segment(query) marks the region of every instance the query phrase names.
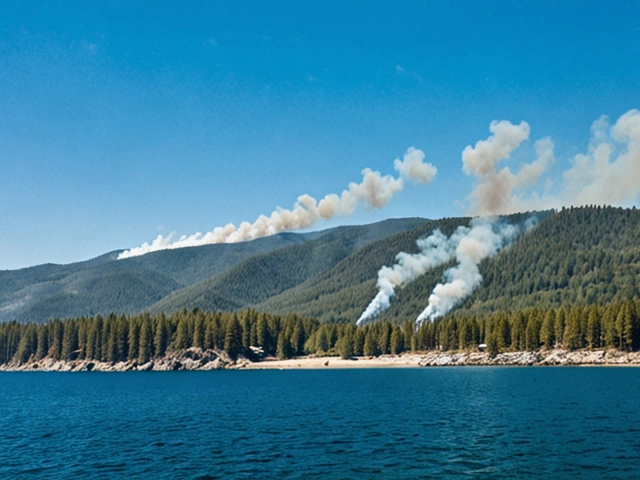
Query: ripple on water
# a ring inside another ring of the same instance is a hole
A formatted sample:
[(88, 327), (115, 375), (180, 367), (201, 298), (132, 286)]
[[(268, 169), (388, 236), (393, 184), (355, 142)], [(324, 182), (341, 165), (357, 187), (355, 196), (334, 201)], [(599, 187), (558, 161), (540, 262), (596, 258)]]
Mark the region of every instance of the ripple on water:
[(128, 373), (107, 375), (42, 373), (0, 374), (0, 478), (198, 478), (359, 478), (476, 477), (495, 478), (640, 477), (640, 417), (635, 400), (640, 397), (640, 369), (618, 368), (477, 368), (264, 372), (204, 372)]

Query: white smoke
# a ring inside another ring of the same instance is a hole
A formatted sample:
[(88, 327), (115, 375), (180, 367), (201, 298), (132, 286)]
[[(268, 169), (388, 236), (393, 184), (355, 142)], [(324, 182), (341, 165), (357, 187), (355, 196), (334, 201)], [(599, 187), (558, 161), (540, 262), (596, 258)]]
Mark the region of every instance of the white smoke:
[(612, 127), (605, 115), (594, 122), (591, 127), (592, 137), (586, 153), (576, 155), (572, 160), (572, 167), (564, 172), (562, 183), (556, 192), (551, 192), (552, 182), (547, 178), (546, 187), (542, 192), (533, 190), (554, 163), (554, 144), (550, 138), (542, 138), (535, 143), (536, 158), (530, 163), (524, 164), (517, 173), (512, 173), (509, 167), (499, 168), (501, 162), (509, 159), (513, 151), (529, 138), (530, 128), (526, 122), (514, 125), (507, 121), (493, 122), (490, 126), (492, 136), (464, 149), (462, 156), (464, 173), (475, 177), (476, 184), (470, 196), (471, 204), (468, 212), (473, 215), (499, 215), (531, 210), (540, 210), (572, 205), (579, 206), (594, 204), (627, 205), (635, 201), (640, 193), (640, 115), (640, 111), (633, 109), (622, 115)]
[(414, 254), (402, 252), (396, 256), (396, 263), (391, 267), (384, 266), (379, 270), (377, 284), (379, 291), (357, 321), (357, 325), (362, 325), (390, 307), (390, 299), (395, 295), (395, 289), (421, 276), (429, 270), (445, 263), (453, 257), (458, 238), (464, 234), (464, 227), (460, 227), (449, 239), (439, 230), (435, 230), (430, 236), (416, 241), (421, 252)]
[(410, 147), (406, 152), (402, 161), (399, 159), (394, 160), (394, 167), (400, 174), (402, 176), (410, 179), (416, 183), (426, 184), (431, 182), (437, 173), (437, 168), (428, 163), (423, 162), (425, 155), (421, 150)]
[(478, 268), (481, 261), (495, 255), (503, 248), (513, 242), (519, 233), (520, 229), (496, 219), (477, 218), (471, 221), (471, 226), (457, 244), (455, 254), (458, 264), (445, 272), (444, 276), (447, 281), (436, 286), (429, 298), (429, 304), (419, 316), (416, 321), (418, 325), (427, 320), (432, 320), (448, 313), (459, 302), (470, 295), (481, 282), (482, 278)]
[(399, 173), (398, 178), (365, 168), (362, 172), (363, 177), (361, 183), (352, 182), (340, 195), (328, 194), (319, 201), (307, 194), (299, 196), (292, 209), (277, 208), (269, 216), (261, 215), (253, 223), (243, 222), (237, 227), (231, 223), (203, 234), (199, 232), (191, 235), (178, 237), (174, 234), (166, 236), (160, 235), (150, 243), (146, 242), (142, 245), (123, 252), (119, 255), (118, 259), (133, 257), (160, 250), (173, 249), (220, 243), (235, 243), (272, 235), (284, 231), (297, 230), (310, 227), (321, 219), (329, 219), (338, 214), (348, 216), (361, 204), (368, 208), (384, 208), (393, 196), (404, 188), (404, 179), (423, 184), (431, 182), (438, 170), (433, 165), (423, 162), (425, 156), (423, 152), (412, 147), (406, 151), (403, 160), (395, 159), (394, 166)]
[[(459, 264), (445, 272), (446, 282), (437, 285), (430, 296), (428, 305), (418, 318), (418, 323), (445, 315), (457, 304), (472, 293), (482, 281), (478, 266), (481, 261), (494, 255), (515, 239), (520, 230), (496, 220), (494, 216), (532, 210), (542, 210), (571, 205), (577, 206), (593, 204), (625, 204), (635, 201), (640, 193), (640, 111), (633, 109), (622, 115), (612, 127), (604, 115), (591, 126), (592, 137), (587, 153), (574, 156), (572, 167), (564, 172), (562, 185), (557, 193), (550, 193), (552, 182), (547, 178), (545, 190), (540, 192), (534, 190), (555, 162), (553, 141), (546, 137), (534, 142), (535, 157), (530, 163), (526, 163), (515, 173), (508, 167), (500, 168), (500, 163), (511, 158), (512, 152), (530, 137), (530, 125), (523, 121), (516, 125), (506, 121), (494, 121), (490, 125), (491, 136), (466, 147), (462, 153), (463, 171), (477, 180), (470, 197), (469, 214), (480, 217), (472, 221), (472, 227), (465, 232), (458, 228), (455, 235), (465, 234), (461, 237), (438, 241), (455, 251), (448, 258), (456, 257)], [(414, 256), (402, 253), (397, 256), (398, 262), (391, 268), (383, 267), (378, 274), (378, 293), (358, 320), (358, 324), (365, 322), (387, 308), (396, 288), (424, 273), (433, 266), (426, 266), (424, 270), (406, 268), (404, 264)], [(525, 222), (525, 231), (535, 225), (535, 217)], [(416, 255), (428, 257), (427, 251)]]

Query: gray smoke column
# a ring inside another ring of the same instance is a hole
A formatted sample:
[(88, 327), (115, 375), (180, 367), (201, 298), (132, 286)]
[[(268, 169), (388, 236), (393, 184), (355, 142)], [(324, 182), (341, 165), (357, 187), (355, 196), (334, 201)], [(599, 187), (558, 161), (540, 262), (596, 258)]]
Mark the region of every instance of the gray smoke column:
[(237, 227), (233, 224), (217, 227), (207, 233), (197, 233), (187, 236), (176, 237), (173, 233), (167, 237), (160, 235), (150, 243), (146, 242), (142, 245), (121, 253), (117, 259), (122, 259), (146, 254), (155, 251), (220, 243), (235, 243), (272, 235), (284, 231), (298, 230), (310, 227), (321, 219), (329, 219), (337, 215), (348, 216), (361, 204), (366, 208), (384, 208), (395, 194), (404, 188), (404, 178), (421, 185), (432, 181), (437, 172), (436, 167), (423, 161), (425, 156), (421, 150), (411, 147), (406, 152), (402, 160), (396, 159), (393, 166), (399, 173), (398, 178), (365, 168), (362, 172), (362, 181), (358, 183), (353, 182), (340, 194), (328, 194), (319, 201), (307, 194), (299, 196), (292, 209), (276, 208), (271, 214), (259, 216), (253, 223), (243, 222)]
[(396, 263), (390, 267), (384, 266), (379, 270), (377, 284), (379, 291), (357, 321), (357, 325), (361, 325), (374, 318), (389, 307), (391, 298), (395, 295), (395, 289), (421, 276), (429, 270), (445, 263), (453, 257), (459, 236), (464, 235), (464, 227), (460, 227), (452, 237), (448, 238), (439, 230), (435, 230), (430, 236), (416, 241), (421, 252), (414, 254), (402, 252), (396, 256)]
[(433, 320), (446, 314), (462, 300), (468, 297), (483, 280), (478, 268), (481, 261), (495, 255), (503, 248), (513, 242), (520, 232), (520, 228), (505, 223), (498, 219), (477, 218), (472, 220), (471, 227), (459, 241), (455, 250), (455, 256), (458, 262), (456, 266), (447, 270), (444, 275), (446, 282), (437, 285), (430, 296), (428, 305), (418, 317), (416, 321), (418, 325), (427, 320)]

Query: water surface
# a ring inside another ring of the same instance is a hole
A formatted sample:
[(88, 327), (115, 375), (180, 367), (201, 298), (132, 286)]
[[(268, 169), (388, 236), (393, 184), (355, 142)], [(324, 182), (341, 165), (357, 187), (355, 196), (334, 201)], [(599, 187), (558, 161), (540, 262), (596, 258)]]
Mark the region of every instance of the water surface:
[(336, 370), (86, 373), (0, 373), (0, 478), (353, 478), (617, 478), (640, 478), (640, 368), (455, 367), (439, 368)]

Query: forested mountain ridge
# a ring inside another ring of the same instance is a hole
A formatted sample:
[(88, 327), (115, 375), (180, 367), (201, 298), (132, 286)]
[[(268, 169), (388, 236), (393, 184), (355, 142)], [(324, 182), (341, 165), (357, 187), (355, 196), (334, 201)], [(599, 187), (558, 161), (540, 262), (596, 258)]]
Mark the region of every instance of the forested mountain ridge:
[(483, 314), (507, 310), (514, 311), (534, 307), (557, 307), (575, 305), (583, 306), (594, 305), (604, 306), (610, 303), (640, 298), (640, 210), (609, 207), (565, 208), (545, 221), (499, 255), (481, 265), (483, 284), (456, 312), (462, 315)]
[[(15, 272), (0, 272), (0, 320), (43, 321), (48, 319), (115, 313), (136, 314), (145, 311), (170, 314), (184, 310), (229, 311), (251, 308), (279, 315), (297, 314), (327, 322), (354, 322), (375, 295), (378, 269), (392, 265), (398, 252), (417, 253), (416, 240), (430, 235), (436, 228), (449, 236), (459, 225), (469, 225), (470, 218), (449, 218), (431, 221), (416, 219), (391, 220), (368, 226), (345, 227), (309, 234), (286, 234), (243, 244), (201, 247), (162, 252), (120, 261), (112, 253), (85, 263), (66, 266), (45, 265), (22, 271), (27, 277), (10, 277)], [(559, 308), (565, 306), (603, 306), (640, 298), (640, 210), (612, 207), (581, 207), (531, 214), (525, 213), (504, 217), (508, 223), (523, 223), (534, 214), (540, 223), (494, 257), (484, 260), (479, 266), (483, 281), (473, 294), (450, 313), (451, 317), (479, 318), (502, 312), (516, 312), (531, 308)], [(397, 290), (389, 309), (376, 319), (398, 325), (415, 319), (425, 307), (435, 285), (443, 280), (443, 274), (453, 262), (428, 272)]]
[[(17, 270), (0, 271), (0, 321), (42, 322), (49, 319), (101, 314), (105, 315), (111, 312), (135, 314), (143, 311), (172, 292), (215, 276), (256, 255), (310, 242), (325, 236), (349, 236), (359, 232), (352, 246), (356, 248), (383, 237), (414, 228), (428, 220), (414, 218), (388, 220), (369, 225), (336, 227), (325, 231), (305, 233), (284, 233), (251, 241), (234, 244), (220, 244), (155, 252), (142, 256), (116, 261), (119, 251), (114, 251), (91, 260), (67, 265), (48, 264)], [(235, 303), (222, 299), (219, 305), (226, 310), (235, 308)]]
[[(377, 293), (376, 283), (378, 270), (383, 266), (393, 265), (397, 254), (401, 252), (418, 253), (417, 240), (427, 236), (437, 229), (449, 237), (458, 226), (468, 226), (471, 218), (463, 217), (434, 220), (413, 230), (401, 233), (379, 241), (371, 243), (320, 276), (253, 307), (258, 309), (280, 314), (285, 314), (295, 312), (325, 321), (355, 321)], [(402, 288), (398, 289), (389, 309), (377, 318), (379, 320), (402, 323), (409, 319), (415, 319), (425, 306), (430, 293), (435, 285), (442, 280), (442, 273), (453, 263), (449, 263), (430, 271)], [(554, 213), (550, 211), (546, 212), (516, 214), (504, 218), (511, 224), (520, 224), (533, 217), (541, 221)]]
[[(353, 227), (347, 230), (329, 231), (324, 235), (312, 241), (266, 253), (253, 256), (223, 273), (178, 291), (174, 292), (149, 308), (152, 313), (166, 312), (170, 313), (184, 309), (198, 308), (207, 311), (240, 309), (256, 304), (297, 286), (307, 280), (318, 276), (378, 237), (380, 233), (377, 227)], [(385, 235), (382, 239), (390, 238)]]

